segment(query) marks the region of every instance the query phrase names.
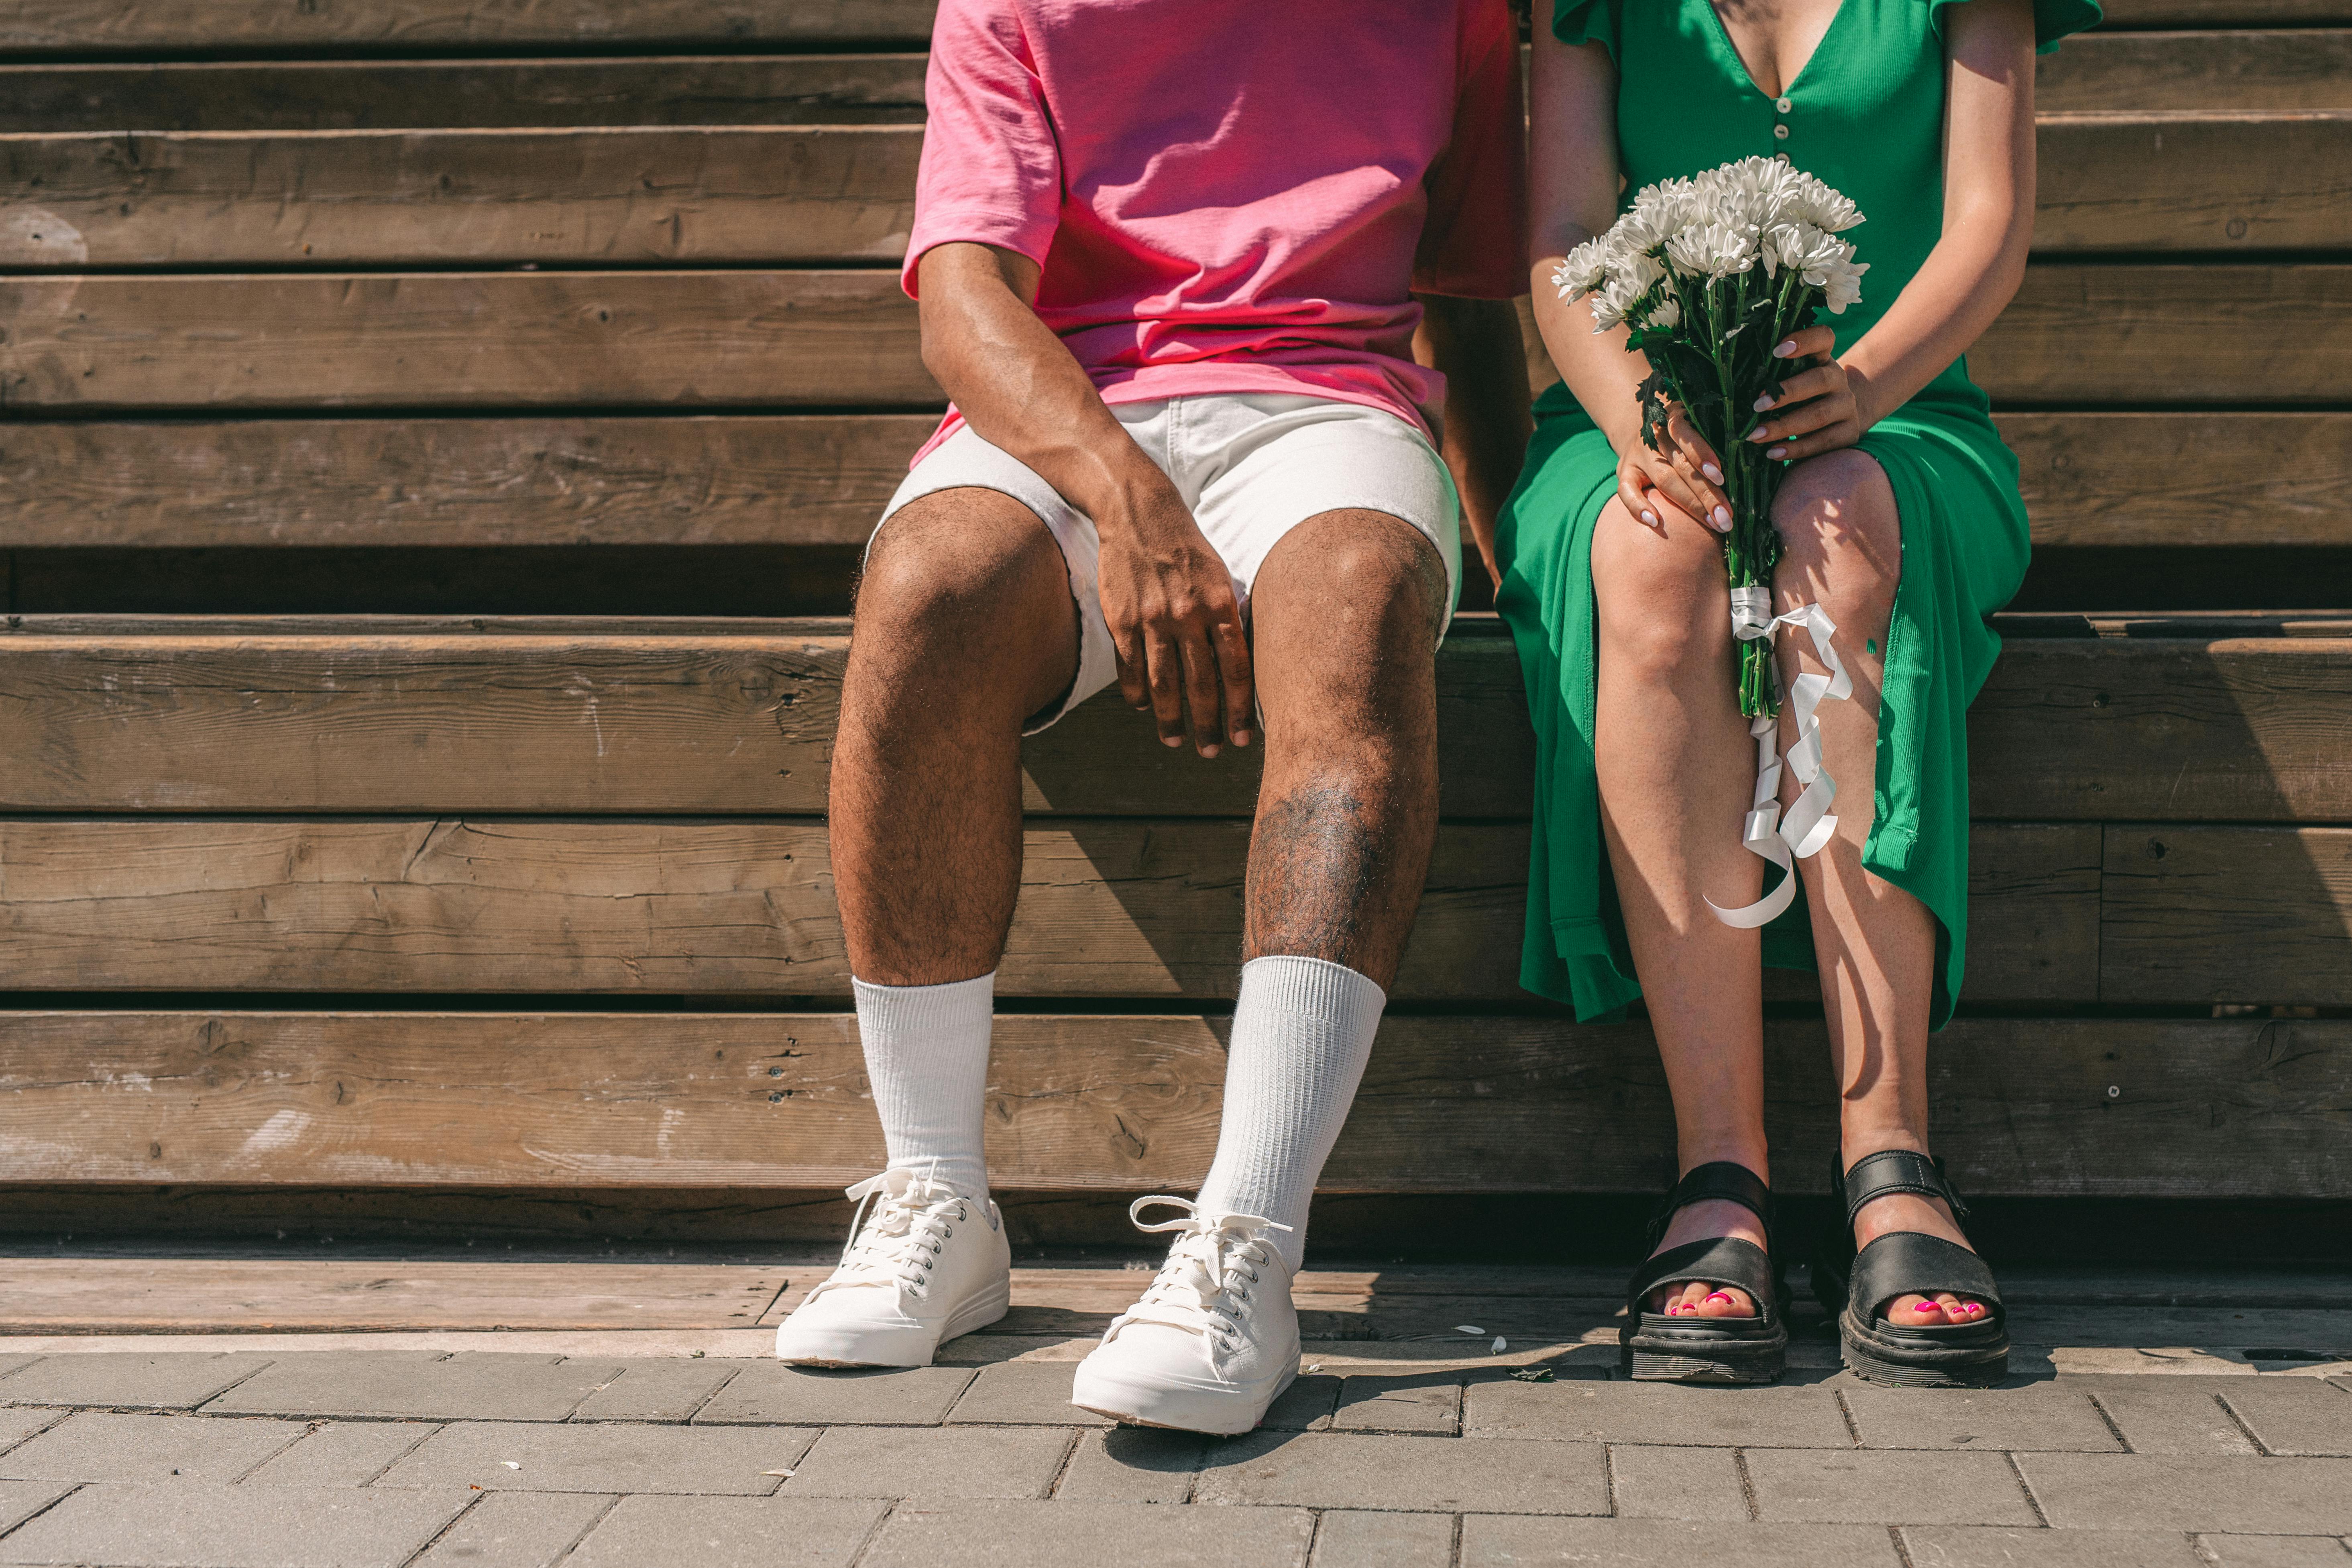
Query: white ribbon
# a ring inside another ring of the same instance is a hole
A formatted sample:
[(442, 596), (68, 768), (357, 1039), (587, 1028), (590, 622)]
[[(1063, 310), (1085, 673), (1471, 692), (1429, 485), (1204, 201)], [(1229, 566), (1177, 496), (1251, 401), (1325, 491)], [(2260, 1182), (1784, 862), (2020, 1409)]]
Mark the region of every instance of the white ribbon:
[[(1732, 626), (1739, 641), (1770, 640), (1779, 626), (1803, 626), (1811, 637), (1815, 654), (1830, 674), (1800, 674), (1790, 685), (1797, 735), (1784, 757), (1775, 755), (1776, 719), (1759, 715), (1750, 721), (1758, 750), (1758, 782), (1743, 834), (1743, 847), (1784, 871), (1781, 881), (1756, 903), (1729, 910), (1706, 900), (1725, 925), (1750, 930), (1769, 923), (1790, 906), (1799, 884), (1792, 861), (1815, 856), (1832, 837), (1839, 819), (1828, 812), (1836, 794), (1836, 782), (1824, 767), (1816, 709), (1824, 698), (1849, 699), (1853, 683), (1833, 647), (1834, 625), (1818, 604), (1807, 605), (1776, 618), (1769, 616), (1769, 588), (1758, 586), (1731, 589)], [(1784, 761), (1805, 787), (1782, 821), (1778, 798)]]

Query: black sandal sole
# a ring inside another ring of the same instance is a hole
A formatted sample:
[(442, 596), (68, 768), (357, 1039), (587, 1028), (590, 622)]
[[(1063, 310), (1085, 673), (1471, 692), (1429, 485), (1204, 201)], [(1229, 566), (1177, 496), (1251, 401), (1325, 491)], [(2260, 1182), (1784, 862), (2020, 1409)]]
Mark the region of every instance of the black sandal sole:
[(1724, 1332), (1695, 1331), (1679, 1322), (1663, 1333), (1651, 1320), (1664, 1325), (1668, 1321), (1645, 1312), (1641, 1330), (1621, 1332), (1621, 1374), (1633, 1381), (1750, 1385), (1774, 1383), (1786, 1372), (1786, 1329), (1751, 1338)]
[(2008, 1376), (2009, 1341), (2003, 1333), (1980, 1345), (1942, 1343), (1906, 1334), (1901, 1340), (1856, 1323), (1850, 1308), (1840, 1315), (1839, 1331), (1844, 1365), (1858, 1376), (1872, 1384), (1909, 1388), (1982, 1388), (1994, 1386)]

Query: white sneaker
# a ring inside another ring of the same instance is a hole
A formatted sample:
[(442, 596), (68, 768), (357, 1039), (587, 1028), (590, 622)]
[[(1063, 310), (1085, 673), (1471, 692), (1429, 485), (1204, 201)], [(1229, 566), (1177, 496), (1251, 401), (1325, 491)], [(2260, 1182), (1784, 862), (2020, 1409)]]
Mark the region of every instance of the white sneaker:
[[(1137, 1305), (1113, 1321), (1099, 1345), (1078, 1365), (1071, 1403), (1127, 1424), (1229, 1436), (1250, 1431), (1297, 1374), (1300, 1343), (1289, 1270), (1266, 1234), (1289, 1228), (1256, 1215), (1204, 1213), (1180, 1198), (1154, 1196), (1132, 1204), (1129, 1216), (1145, 1231), (1180, 1231), (1158, 1276)], [(1180, 1206), (1187, 1218), (1143, 1226), (1139, 1212), (1148, 1205)]]
[(846, 1189), (845, 1195), (862, 1201), (840, 1264), (828, 1279), (814, 1287), (777, 1331), (776, 1355), (786, 1363), (834, 1367), (929, 1365), (940, 1342), (1002, 1319), (1010, 1307), (1010, 1253), (1000, 1213), (993, 1203), (971, 1197), (914, 1170), (898, 1167)]

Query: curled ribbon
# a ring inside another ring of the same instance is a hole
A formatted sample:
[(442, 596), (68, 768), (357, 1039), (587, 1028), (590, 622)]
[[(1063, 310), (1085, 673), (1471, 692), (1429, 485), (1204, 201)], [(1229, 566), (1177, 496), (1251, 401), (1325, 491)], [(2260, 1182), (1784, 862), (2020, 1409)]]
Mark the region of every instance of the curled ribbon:
[[(1776, 618), (1769, 615), (1769, 589), (1759, 586), (1731, 590), (1732, 629), (1739, 641), (1769, 640), (1780, 626), (1803, 627), (1811, 636), (1816, 656), (1830, 674), (1801, 673), (1790, 685), (1797, 735), (1784, 757), (1775, 755), (1776, 719), (1759, 715), (1749, 727), (1758, 747), (1758, 780), (1742, 837), (1745, 848), (1784, 870), (1782, 880), (1756, 903), (1732, 910), (1706, 902), (1723, 923), (1739, 929), (1754, 929), (1769, 923), (1790, 906), (1799, 884), (1792, 860), (1811, 858), (1830, 841), (1839, 820), (1828, 812), (1836, 792), (1836, 782), (1824, 767), (1816, 709), (1824, 698), (1848, 699), (1852, 690), (1852, 679), (1837, 657), (1832, 639), (1836, 628), (1819, 604), (1807, 605)], [(1778, 798), (1783, 762), (1805, 786), (1782, 820)]]

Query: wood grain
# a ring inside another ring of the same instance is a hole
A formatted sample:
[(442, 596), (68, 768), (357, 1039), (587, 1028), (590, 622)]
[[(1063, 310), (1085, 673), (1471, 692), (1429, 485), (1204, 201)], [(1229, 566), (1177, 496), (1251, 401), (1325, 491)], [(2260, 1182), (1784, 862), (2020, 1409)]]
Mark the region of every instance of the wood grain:
[[(141, 633), (0, 635), (0, 810), (31, 812), (811, 814), (824, 811), (848, 628), (842, 621), (778, 624), (755, 636), (552, 623), (534, 631), (394, 633), (329, 620), (283, 622), (276, 632), (210, 633), (200, 619)], [(1972, 810), (1979, 819), (2326, 821), (2352, 819), (2352, 639), (2255, 638), (2012, 640), (1971, 715)], [(1035, 814), (1235, 817), (1255, 810), (1259, 767), (1255, 751), (1212, 763), (1158, 746), (1114, 693), (1106, 693), (1024, 746), (1025, 807)], [(1451, 637), (1439, 663), (1442, 808), (1451, 818), (1525, 819), (1535, 758), (1515, 649), (1497, 626), (1471, 622)]]
[(2021, 481), (2036, 547), (2129, 548), (2136, 546), (2287, 547), (2341, 546), (2352, 536), (2352, 419), (2341, 413), (2007, 413), (1995, 416), (2002, 437), (2021, 459)]
[(22, 278), (0, 281), (0, 319), (10, 323), (0, 354), (0, 408), (268, 409), (288, 407), (593, 405), (939, 405), (943, 399), (919, 362), (915, 312), (893, 273), (879, 271), (685, 271), (384, 275)]
[(2100, 970), (2101, 994), (2192, 1004), (2276, 1005), (2281, 985), (2292, 988), (2295, 1004), (2322, 1006), (2352, 1005), (2352, 828), (2153, 827), (2105, 828)]
[(694, 128), (76, 134), (0, 136), (0, 268), (34, 268), (543, 263), (567, 265), (896, 262), (906, 248), (920, 127)]
[(2034, 98), (2038, 108), (2053, 112), (2221, 110), (2228, 111), (2337, 109), (2352, 107), (2352, 29), (2306, 27), (2273, 30), (2227, 30), (2129, 33), (2102, 31), (2069, 38), (2059, 51), (2038, 59)]
[[(784, 1189), (836, 1186), (871, 1173), (883, 1158), (852, 1017), (844, 1014), (29, 1013), (8, 1015), (0, 1040), (0, 1119), (12, 1182)], [(1970, 1018), (1951, 1025), (1930, 1057), (1938, 1148), (1971, 1195), (2352, 1197), (2352, 1147), (2341, 1135), (2341, 1104), (2352, 1087), (2352, 1025), (2342, 1021)], [(1649, 1030), (1639, 1025), (1579, 1027), (1550, 1017), (1390, 1017), (1322, 1185), (1329, 1193), (1623, 1192), (1650, 1185), (1672, 1148), (1671, 1108)], [(989, 1089), (989, 1161), (999, 1187), (1040, 1190), (1188, 1191), (1205, 1172), (1217, 1131), (1229, 1018), (1007, 1015), (997, 1021)], [(1768, 1027), (1769, 1130), (1784, 1169), (1811, 1172), (1828, 1160), (1835, 1106), (1820, 1024), (1788, 1020)]]
[(2352, 114), (2337, 110), (2264, 114), (2044, 116), (2040, 121), (2035, 252), (2042, 254), (2101, 252), (2342, 250), (2352, 242)]
[(688, 416), (464, 419), (340, 419), (204, 422), (20, 422), (0, 425), (0, 465), (12, 478), (0, 499), (0, 543), (14, 547), (467, 547), (604, 545), (861, 545), (937, 420), (934, 416)]
[[(849, 987), (822, 826), (792, 820), (50, 818), (0, 821), (0, 955), (10, 987), (23, 990), (524, 993), (844, 996)], [(1213, 820), (1062, 819), (1029, 829), (1019, 909), (997, 982), (1000, 996), (1209, 997), (1234, 993), (1247, 823)], [(2071, 1002), (2098, 994), (2099, 826), (1986, 824), (1972, 834), (1971, 999)], [(1394, 998), (1515, 1002), (1528, 835), (1517, 824), (1444, 827)], [(2311, 979), (2242, 954), (2242, 973), (2296, 1002)]]
[[(519, 262), (600, 265), (897, 261), (910, 226), (919, 126), (695, 126), (557, 129), (58, 133), (0, 136), (0, 266), (28, 268), (383, 266)], [(2343, 249), (2352, 236), (2352, 112), (2045, 117), (2041, 129), (2040, 253)]]
[[(889, 271), (731, 271), (34, 277), (0, 280), (0, 316), (12, 323), (0, 353), (0, 404), (14, 410), (765, 405), (938, 405), (940, 395), (919, 363), (914, 310)], [(1978, 379), (1996, 398), (2051, 404), (2305, 404), (2352, 398), (2352, 268), (2325, 266), (2034, 266), (2018, 297), (1970, 357)]]
[(0, 5), (0, 53), (131, 54), (182, 51), (274, 52), (310, 48), (406, 50), (500, 47), (688, 47), (700, 43), (885, 42), (920, 46), (929, 38), (937, 0), (794, 0), (785, 5), (752, 5), (735, 0), (8, 0)]
[(2352, 24), (2352, 4), (2345, 0), (2105, 0), (2105, 27), (2115, 30), (2157, 26), (2243, 27)]
[(251, 132), (475, 128), (534, 126), (912, 123), (922, 120), (924, 57), (918, 54), (826, 54), (515, 60), (268, 61), (0, 66), (0, 132)]

